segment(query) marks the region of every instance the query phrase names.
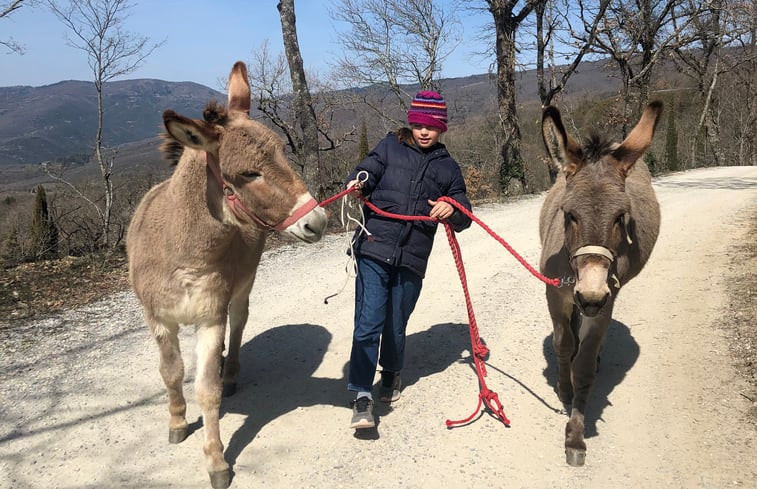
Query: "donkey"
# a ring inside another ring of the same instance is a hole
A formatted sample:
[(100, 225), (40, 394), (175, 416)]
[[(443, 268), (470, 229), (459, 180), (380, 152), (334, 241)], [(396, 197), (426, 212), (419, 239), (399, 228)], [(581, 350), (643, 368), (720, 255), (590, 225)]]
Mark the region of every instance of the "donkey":
[(554, 330), (553, 345), (558, 361), (558, 396), (571, 410), (565, 433), (566, 460), (569, 465), (582, 466), (585, 462), (584, 415), (589, 393), (596, 377), (600, 350), (608, 329), (615, 300), (620, 288), (640, 272), (649, 258), (658, 236), (660, 223), (660, 211), (647, 166), (641, 159), (650, 144), (663, 107), (660, 102), (652, 102), (645, 109), (639, 122), (621, 144), (613, 143), (593, 135), (581, 146), (567, 133), (557, 109), (549, 106), (543, 112), (542, 133), (545, 146), (553, 164), (561, 170), (555, 183), (548, 193), (540, 213), (540, 235), (542, 247), (540, 270), (546, 276), (574, 278), (574, 285), (559, 288), (547, 285), (546, 296)]
[[(285, 157), (283, 141), (271, 130), (249, 118), (251, 94), (245, 65), (238, 61), (231, 70), (228, 88), (228, 110), (211, 101), (206, 107), (203, 121), (190, 119), (168, 110), (163, 113), (164, 133), (163, 155), (177, 166), (171, 178), (151, 189), (138, 206), (128, 229), (127, 244), (130, 282), (144, 309), (145, 319), (157, 343), (160, 355), (160, 373), (168, 390), (169, 443), (179, 443), (187, 437), (186, 404), (182, 388), (184, 369), (177, 333), (181, 324), (195, 324), (197, 338), (195, 390), (205, 429), (204, 449), (206, 465), (213, 489), (224, 489), (230, 485), (231, 469), (224, 459), (219, 427), (219, 409), (222, 395), (231, 395), (236, 389), (242, 333), (248, 318), (249, 297), (268, 231), (276, 230), (309, 243), (317, 241), (323, 236), (328, 222), (325, 211), (319, 207)], [(222, 363), (227, 317), (230, 325), (227, 356)]]

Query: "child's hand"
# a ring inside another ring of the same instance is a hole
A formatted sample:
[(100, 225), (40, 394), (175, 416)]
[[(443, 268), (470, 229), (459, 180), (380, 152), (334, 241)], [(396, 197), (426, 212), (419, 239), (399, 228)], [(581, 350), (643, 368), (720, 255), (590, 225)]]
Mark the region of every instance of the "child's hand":
[(449, 218), (453, 214), (454, 210), (452, 205), (446, 202), (442, 201), (438, 201), (428, 200), (429, 205), (431, 205), (432, 209), (429, 215), (432, 219), (439, 221)]
[(357, 179), (354, 179), (347, 184), (346, 188), (350, 188), (354, 186), (355, 186), (354, 190), (349, 194), (355, 197), (359, 197), (362, 195), (361, 188), (362, 190), (363, 183)]

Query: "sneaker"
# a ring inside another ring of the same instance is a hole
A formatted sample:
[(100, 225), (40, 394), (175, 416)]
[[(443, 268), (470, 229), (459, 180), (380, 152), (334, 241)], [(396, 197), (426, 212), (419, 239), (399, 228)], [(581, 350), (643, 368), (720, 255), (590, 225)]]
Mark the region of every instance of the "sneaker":
[(396, 401), (400, 398), (401, 380), (399, 372), (381, 371), (381, 382), (379, 388), (379, 400), (383, 402), (392, 402)]
[(352, 406), (353, 414), (350, 426), (350, 428), (357, 429), (375, 428), (375, 423), (373, 413), (374, 401), (368, 397), (364, 396), (352, 401)]

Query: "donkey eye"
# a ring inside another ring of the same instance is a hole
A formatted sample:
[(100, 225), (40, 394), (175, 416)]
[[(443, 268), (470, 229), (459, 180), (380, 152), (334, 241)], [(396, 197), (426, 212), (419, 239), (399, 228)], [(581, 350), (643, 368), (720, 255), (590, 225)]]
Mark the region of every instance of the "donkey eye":
[(239, 175), (243, 177), (244, 178), (250, 180), (254, 180), (260, 178), (262, 174), (256, 171), (247, 171), (249, 172), (244, 172)]

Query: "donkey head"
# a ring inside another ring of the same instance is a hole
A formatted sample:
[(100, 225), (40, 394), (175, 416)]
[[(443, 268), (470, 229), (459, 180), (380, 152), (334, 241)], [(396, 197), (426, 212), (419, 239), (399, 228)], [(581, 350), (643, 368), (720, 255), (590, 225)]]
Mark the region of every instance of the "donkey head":
[(544, 110), (542, 122), (542, 134), (547, 151), (553, 164), (563, 172), (566, 182), (564, 195), (561, 205), (565, 221), (565, 245), (576, 279), (574, 294), (575, 302), (586, 316), (597, 315), (612, 294), (608, 283), (619, 289), (620, 285), (612, 275), (613, 263), (624, 245), (630, 244), (631, 203), (625, 187), (626, 176), (650, 145), (656, 124), (662, 111), (662, 103), (653, 101), (646, 108), (639, 122), (621, 144), (612, 143), (593, 136), (583, 145), (579, 144), (566, 132), (558, 110), (550, 106)]
[(187, 118), (169, 110), (164, 112), (163, 119), (169, 141), (164, 146), (164, 151), (176, 156), (185, 146), (205, 152), (205, 160), (213, 175), (209, 190), (219, 201), (223, 200), (224, 221), (239, 226), (250, 225), (284, 232), (307, 242), (318, 241), (325, 232), (327, 221), (325, 211), (319, 207), (285, 157), (283, 141), (271, 130), (250, 118), (250, 89), (245, 65), (238, 61), (232, 69), (229, 80), (228, 111), (211, 103), (206, 107), (203, 121)]

